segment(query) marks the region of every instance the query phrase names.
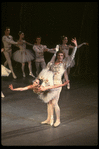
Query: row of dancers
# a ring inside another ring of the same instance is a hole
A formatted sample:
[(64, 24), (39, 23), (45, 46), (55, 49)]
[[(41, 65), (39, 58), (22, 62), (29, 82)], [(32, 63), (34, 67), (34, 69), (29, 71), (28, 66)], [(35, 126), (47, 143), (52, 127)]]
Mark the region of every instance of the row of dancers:
[[(32, 65), (31, 61), (35, 59), (36, 73), (36, 75), (37, 77), (40, 72), (40, 66), (42, 70), (43, 69), (46, 67), (46, 63), (44, 59), (44, 52), (56, 53), (56, 48), (49, 49), (46, 45), (42, 45), (41, 42), (41, 37), (39, 36), (36, 37), (36, 43), (34, 44), (32, 44), (24, 40), (24, 36), (25, 36), (23, 32), (21, 31), (20, 30), (18, 34), (19, 36), (19, 40), (16, 42), (14, 41), (12, 36), (10, 34), (10, 28), (8, 27), (6, 27), (5, 32), (4, 30), (5, 34), (2, 38), (2, 41), (4, 45), (4, 47), (1, 51), (3, 52), (6, 59), (4, 66), (6, 67), (8, 63), (9, 68), (11, 71), (13, 78), (16, 79), (17, 77), (14, 72), (13, 69), (11, 61), (11, 58), (17, 62), (21, 63), (22, 65), (22, 69), (23, 77), (26, 77), (24, 69), (25, 67), (25, 63), (28, 62), (29, 74), (31, 76), (35, 78), (35, 77), (32, 71)], [(61, 36), (62, 44), (58, 46), (58, 48), (59, 50), (64, 52), (65, 56), (65, 58), (70, 59), (69, 50), (71, 47), (73, 50), (74, 46), (70, 45), (67, 45), (68, 41), (68, 38), (65, 36)], [(70, 68), (73, 67), (74, 67), (75, 63), (74, 59), (69, 67), (68, 66), (67, 73), (64, 75), (67, 75), (67, 79), (70, 72)], [(12, 50), (11, 46), (12, 44), (18, 47), (20, 49), (18, 50), (12, 54)], [(27, 44), (33, 47), (33, 51), (35, 52), (35, 57), (33, 53), (28, 49), (26, 49), (26, 44)], [(85, 43), (85, 42), (81, 44), (76, 47), (79, 48), (83, 45), (88, 45), (88, 43)], [(70, 83), (68, 83), (67, 86), (68, 89), (70, 89)]]
[[(43, 100), (45, 104), (46, 102), (47, 104), (47, 113), (48, 115), (46, 120), (40, 123), (43, 124), (49, 124), (52, 126), (56, 127), (60, 125), (60, 108), (58, 104), (59, 99), (62, 88), (62, 86), (69, 84), (69, 81), (67, 71), (68, 68), (74, 66), (74, 58), (78, 47), (77, 43), (76, 38), (75, 38), (71, 40), (74, 45), (74, 46), (69, 45), (65, 44), (67, 43), (67, 37), (63, 36), (63, 44), (59, 46), (58, 44), (56, 47), (57, 48), (49, 49), (45, 46), (40, 44), (41, 40), (40, 36), (37, 40), (37, 43), (32, 47), (35, 47), (36, 58), (35, 62), (37, 63), (37, 69), (36, 74), (37, 76), (33, 82), (33, 84), (25, 87), (15, 88), (13, 88), (13, 84), (9, 85), (9, 88), (13, 91), (24, 91), (30, 89), (32, 89), (34, 93), (38, 94), (39, 98)], [(50, 62), (46, 65), (44, 58), (44, 51), (50, 51), (54, 53), (54, 54)], [(28, 53), (26, 47), (21, 45), (27, 44), (26, 43), (28, 42), (21, 40), (20, 40), (16, 43), (15, 44), (17, 45), (26, 48), (20, 49), (21, 55), (24, 53), (25, 57)], [(69, 48), (73, 48), (72, 54), (70, 55), (68, 55)], [(39, 70), (38, 68), (41, 64), (42, 70), (39, 74)], [(62, 83), (62, 77), (64, 73), (65, 82)], [(54, 121), (54, 111), (55, 109), (56, 119), (55, 124)], [(2, 52), (9, 52), (7, 49), (6, 51), (4, 46), (4, 49), (5, 51)], [(13, 74), (14, 72), (10, 69), (14, 77), (15, 74)], [(13, 54), (19, 54), (19, 52), (15, 51), (17, 52)], [(87, 43), (83, 43), (81, 46)], [(22, 36), (25, 34), (22, 33), (20, 34), (23, 34)], [(11, 45), (11, 43), (10, 41), (10, 43), (9, 45)], [(5, 39), (8, 38), (7, 36)], [(11, 48), (11, 46), (10, 46), (10, 50)], [(13, 45), (13, 42), (12, 43)], [(8, 64), (9, 66), (9, 63)]]

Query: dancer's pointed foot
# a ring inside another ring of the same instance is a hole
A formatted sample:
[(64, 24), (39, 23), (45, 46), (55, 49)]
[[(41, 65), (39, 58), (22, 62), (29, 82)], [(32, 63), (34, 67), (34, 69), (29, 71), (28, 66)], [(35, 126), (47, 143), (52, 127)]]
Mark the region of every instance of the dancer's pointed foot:
[(60, 121), (56, 121), (54, 124), (54, 127), (58, 127), (60, 125)]
[(67, 89), (70, 89), (70, 83), (67, 84)]
[(35, 77), (31, 71), (29, 74), (29, 75), (33, 77), (34, 79)]
[(4, 98), (5, 97), (3, 93), (1, 91), (1, 97)]
[(50, 120), (44, 120), (46, 121), (42, 121), (41, 124), (50, 124)]
[(17, 78), (15, 74), (14, 73), (12, 74), (14, 79), (16, 79)]

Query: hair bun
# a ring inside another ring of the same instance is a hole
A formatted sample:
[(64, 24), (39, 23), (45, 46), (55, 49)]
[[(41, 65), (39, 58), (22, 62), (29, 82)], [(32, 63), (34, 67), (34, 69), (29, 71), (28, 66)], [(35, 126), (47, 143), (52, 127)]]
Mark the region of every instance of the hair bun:
[(18, 35), (21, 35), (22, 33), (25, 34), (21, 31), (19, 31)]

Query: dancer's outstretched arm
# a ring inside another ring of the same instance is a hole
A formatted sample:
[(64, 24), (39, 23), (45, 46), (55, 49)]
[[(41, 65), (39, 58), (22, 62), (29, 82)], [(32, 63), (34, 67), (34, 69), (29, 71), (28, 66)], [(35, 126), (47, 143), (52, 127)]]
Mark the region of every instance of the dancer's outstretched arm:
[(45, 87), (41, 86), (38, 88), (38, 92), (46, 91), (47, 90), (56, 88), (64, 86), (69, 83), (69, 80), (63, 83), (63, 84), (51, 86), (47, 86)]
[(33, 46), (35, 45), (28, 42), (26, 40), (25, 43), (31, 46)]
[(9, 88), (13, 91), (25, 91), (26, 90), (33, 89), (33, 85), (30, 85), (25, 87), (13, 88), (13, 87), (12, 83), (10, 86), (9, 84)]
[[(77, 45), (77, 48), (79, 48), (84, 45), (88, 45), (90, 44), (85, 42), (79, 45)], [(68, 47), (73, 49), (75, 47), (71, 45), (68, 45), (70, 46)]]

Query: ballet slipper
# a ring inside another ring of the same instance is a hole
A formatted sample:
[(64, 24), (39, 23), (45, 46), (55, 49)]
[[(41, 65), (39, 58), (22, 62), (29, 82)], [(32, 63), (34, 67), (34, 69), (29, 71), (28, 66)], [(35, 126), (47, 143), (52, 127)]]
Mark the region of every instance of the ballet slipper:
[(17, 78), (15, 74), (13, 72), (12, 74), (14, 79), (16, 79)]
[(56, 121), (54, 124), (54, 127), (58, 127), (60, 125), (60, 121)]
[(29, 75), (33, 77), (34, 79), (35, 77), (31, 71), (29, 74)]
[(1, 97), (4, 98), (5, 97), (2, 91), (1, 93)]
[(70, 83), (67, 84), (67, 89), (70, 89)]
[(50, 124), (50, 120), (44, 120), (46, 121), (42, 121), (41, 124)]

